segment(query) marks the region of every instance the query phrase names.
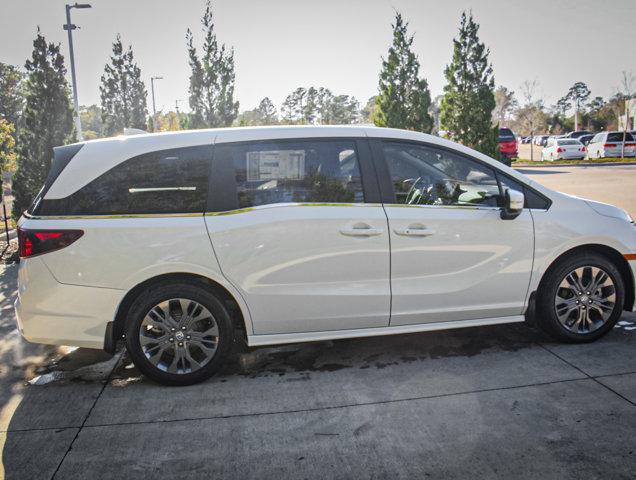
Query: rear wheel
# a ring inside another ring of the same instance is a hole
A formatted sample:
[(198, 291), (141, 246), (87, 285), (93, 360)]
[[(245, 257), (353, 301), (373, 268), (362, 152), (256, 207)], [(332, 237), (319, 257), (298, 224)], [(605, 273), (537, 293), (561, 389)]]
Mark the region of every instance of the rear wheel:
[(220, 301), (210, 292), (196, 284), (163, 284), (151, 288), (136, 299), (130, 310), (126, 332), (126, 343), (128, 351), (137, 368), (146, 376), (165, 385), (186, 385), (201, 382), (214, 374), (229, 350), (232, 343), (233, 331), (230, 317)]
[(605, 335), (614, 325), (622, 313), (624, 297), (624, 285), (620, 273), (614, 264), (604, 257), (595, 253), (580, 253), (565, 258), (557, 266), (547, 273), (538, 292), (537, 309), (539, 323), (549, 334), (562, 341), (573, 343), (593, 341)]

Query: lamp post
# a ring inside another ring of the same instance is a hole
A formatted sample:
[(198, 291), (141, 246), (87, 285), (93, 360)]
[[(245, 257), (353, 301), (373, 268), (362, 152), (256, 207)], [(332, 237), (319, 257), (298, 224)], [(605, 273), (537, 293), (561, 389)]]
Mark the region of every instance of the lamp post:
[(80, 116), (78, 99), (76, 75), (75, 70), (74, 53), (72, 35), (72, 30), (78, 28), (77, 26), (71, 23), (71, 9), (76, 8), (81, 9), (92, 8), (90, 4), (82, 4), (76, 3), (72, 5), (66, 4), (66, 24), (63, 25), (63, 29), (67, 31), (69, 44), (70, 61), (74, 104), (76, 128), (78, 137), (78, 140), (82, 141), (82, 133)]
[(153, 118), (153, 130), (156, 131), (157, 129), (156, 108), (155, 98), (155, 94), (154, 81), (163, 79), (163, 77), (157, 76), (155, 77), (151, 77), (151, 88), (152, 96)]

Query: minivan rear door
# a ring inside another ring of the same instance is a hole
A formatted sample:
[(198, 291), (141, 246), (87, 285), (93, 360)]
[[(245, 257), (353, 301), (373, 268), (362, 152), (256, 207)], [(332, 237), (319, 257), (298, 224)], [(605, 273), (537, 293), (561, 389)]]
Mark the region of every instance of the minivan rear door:
[(323, 138), (288, 138), (253, 141), (234, 141), (233, 132), (218, 135), (215, 146), (209, 207), (205, 219), (212, 244), (224, 276), (240, 291), (250, 310), (254, 334), (271, 334), (328, 331), (388, 326), (390, 310), (390, 261), (387, 219), (380, 202), (379, 191), (367, 141), (359, 130), (351, 129), (349, 137)]

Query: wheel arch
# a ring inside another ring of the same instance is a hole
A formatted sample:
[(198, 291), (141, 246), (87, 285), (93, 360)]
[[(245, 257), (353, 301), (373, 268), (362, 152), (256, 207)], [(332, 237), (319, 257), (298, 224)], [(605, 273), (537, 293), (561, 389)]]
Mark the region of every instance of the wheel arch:
[(634, 305), (635, 297), (635, 280), (630, 267), (624, 256), (618, 250), (606, 245), (592, 243), (594, 244), (585, 244), (576, 246), (563, 252), (553, 260), (545, 270), (537, 287), (536, 291), (540, 290), (548, 273), (554, 269), (563, 259), (576, 254), (586, 252), (586, 253), (593, 252), (603, 256), (614, 263), (619, 271), (625, 286), (625, 294), (624, 309), (631, 311)]
[(225, 286), (210, 278), (199, 274), (182, 272), (162, 274), (149, 278), (137, 284), (128, 291), (119, 304), (113, 320), (107, 326), (104, 343), (104, 350), (114, 354), (117, 342), (125, 333), (125, 326), (127, 315), (135, 299), (144, 290), (161, 283), (188, 283), (202, 286), (211, 291), (221, 299), (229, 313), (239, 338), (242, 337), (246, 341), (248, 333), (249, 313), (244, 311), (242, 305), (237, 299)]

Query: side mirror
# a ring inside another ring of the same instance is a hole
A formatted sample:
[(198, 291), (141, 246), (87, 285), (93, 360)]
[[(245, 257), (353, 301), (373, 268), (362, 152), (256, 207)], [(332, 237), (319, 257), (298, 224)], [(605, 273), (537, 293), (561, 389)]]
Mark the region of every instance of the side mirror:
[(504, 196), (504, 205), (501, 210), (501, 218), (504, 220), (511, 220), (515, 218), (521, 214), (523, 210), (525, 202), (525, 197), (523, 193), (513, 189), (506, 189)]

